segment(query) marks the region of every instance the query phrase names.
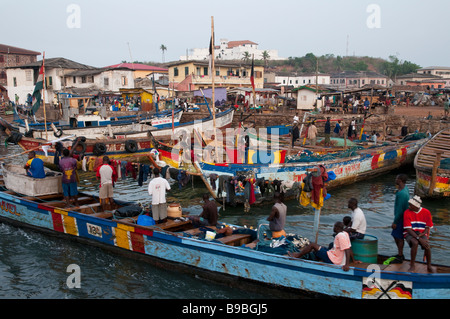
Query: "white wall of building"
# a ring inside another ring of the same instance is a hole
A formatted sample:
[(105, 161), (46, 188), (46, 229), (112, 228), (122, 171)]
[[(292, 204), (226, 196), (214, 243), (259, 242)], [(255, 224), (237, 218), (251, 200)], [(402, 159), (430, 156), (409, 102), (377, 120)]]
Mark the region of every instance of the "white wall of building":
[[(228, 40), (224, 39), (220, 39), (220, 46), (214, 50), (214, 54), (216, 59), (227, 60), (242, 60), (245, 52), (248, 52), (251, 58), (253, 54), (255, 60), (263, 60), (263, 52), (266, 51), (269, 55), (269, 60), (286, 60), (286, 58), (278, 57), (278, 50), (259, 50), (257, 44), (246, 44), (241, 46), (237, 46), (232, 48), (228, 48)], [(209, 58), (209, 48), (196, 48), (189, 50), (188, 55), (180, 56), (180, 60), (204, 60)]]
[(317, 100), (317, 96), (316, 93), (310, 90), (306, 89), (302, 89), (297, 91), (297, 109), (305, 110), (309, 110), (314, 109), (314, 105), (317, 101), (317, 106), (318, 108), (322, 107), (322, 102), (321, 100)]
[[(119, 88), (135, 88), (133, 70), (109, 70), (98, 74), (90, 75), (86, 75), (83, 80), (81, 76), (75, 76), (75, 82), (73, 76), (68, 76), (73, 70), (53, 68), (54, 69), (46, 69), (45, 77), (47, 78), (47, 89), (45, 95), (45, 103), (52, 103), (55, 101), (55, 91), (63, 91), (67, 88), (88, 88), (108, 91), (119, 92)], [(28, 94), (32, 94), (35, 86), (34, 77), (34, 69), (11, 68), (7, 70), (7, 87), (9, 99), (14, 102), (16, 94), (19, 98), (19, 104), (26, 104)], [(66, 80), (64, 84), (63, 75)]]
[[(275, 82), (280, 84), (281, 85), (291, 85), (295, 87), (298, 87), (311, 84), (316, 84), (316, 76), (314, 75), (301, 75), (297, 76), (275, 76)], [(319, 75), (318, 74), (317, 79), (319, 85), (326, 85), (330, 84), (330, 75)]]

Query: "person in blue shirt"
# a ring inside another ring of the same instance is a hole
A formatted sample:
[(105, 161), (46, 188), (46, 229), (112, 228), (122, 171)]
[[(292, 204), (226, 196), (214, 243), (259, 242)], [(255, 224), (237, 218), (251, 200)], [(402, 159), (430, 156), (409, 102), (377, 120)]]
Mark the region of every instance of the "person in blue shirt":
[(403, 174), (396, 175), (395, 184), (398, 190), (395, 196), (394, 209), (394, 220), (392, 224), (392, 230), (391, 234), (396, 244), (399, 253), (395, 256), (396, 260), (392, 263), (401, 263), (404, 259), (403, 251), (404, 245), (404, 241), (403, 216), (405, 211), (410, 207), (408, 202), (410, 198), (408, 187), (406, 186), (407, 176)]
[(24, 167), (27, 171), (27, 175), (34, 178), (45, 178), (44, 164), (42, 160), (36, 157), (36, 155), (34, 151), (30, 151), (28, 154), (28, 160)]
[(335, 137), (340, 137), (341, 135), (342, 128), (340, 124), (341, 124), (341, 122), (339, 119), (338, 122), (337, 122), (333, 132)]
[(370, 102), (367, 97), (364, 102), (364, 113), (368, 111), (370, 106)]

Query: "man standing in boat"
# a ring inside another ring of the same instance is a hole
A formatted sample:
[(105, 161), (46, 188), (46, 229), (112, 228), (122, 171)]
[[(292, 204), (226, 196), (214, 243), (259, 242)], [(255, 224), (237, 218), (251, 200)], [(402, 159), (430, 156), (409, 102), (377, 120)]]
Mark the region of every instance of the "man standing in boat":
[(395, 256), (397, 260), (393, 263), (399, 262), (400, 263), (404, 260), (403, 249), (404, 248), (403, 221), (404, 212), (410, 207), (408, 202), (410, 198), (408, 189), (406, 186), (407, 176), (404, 174), (398, 174), (395, 180), (395, 183), (398, 190), (395, 196), (394, 209), (394, 220), (392, 224), (392, 230), (391, 234), (393, 237), (397, 247), (399, 253)]
[(97, 171), (96, 176), (100, 181), (99, 198), (104, 212), (109, 205), (109, 209), (113, 209), (113, 184), (117, 178), (117, 174), (115, 170), (109, 163), (109, 156), (104, 156), (102, 165), (98, 167)]
[(417, 254), (418, 246), (420, 245), (424, 251), (427, 264), (427, 270), (430, 272), (435, 272), (435, 269), (431, 265), (431, 248), (429, 241), (430, 230), (433, 226), (432, 217), (430, 212), (428, 209), (421, 207), (422, 202), (420, 197), (416, 195), (411, 199), (409, 201), (409, 208), (404, 213), (404, 236), (411, 249), (410, 273), (415, 271), (415, 259)]
[(28, 160), (24, 167), (27, 171), (27, 175), (30, 177), (37, 178), (45, 178), (44, 164), (42, 160), (41, 159), (36, 157), (36, 153), (34, 151), (30, 151), (28, 154)]
[(74, 206), (78, 206), (78, 195), (76, 174), (77, 166), (77, 160), (71, 156), (71, 152), (67, 149), (63, 149), (63, 158), (59, 162), (59, 166), (62, 173), (63, 173), (62, 182), (63, 195), (66, 202), (66, 206), (69, 207), (71, 198), (74, 202)]
[(274, 198), (275, 204), (272, 206), (271, 213), (267, 219), (269, 222), (269, 229), (272, 233), (271, 238), (278, 238), (282, 236), (286, 236), (284, 229), (286, 220), (287, 206), (283, 202), (282, 197), (283, 195), (278, 192), (274, 192)]
[(149, 182), (148, 192), (152, 197), (152, 216), (156, 223), (164, 223), (167, 219), (167, 213), (166, 192), (171, 190), (170, 186), (168, 182), (165, 178), (160, 177), (160, 171), (156, 166), (153, 171), (155, 177)]

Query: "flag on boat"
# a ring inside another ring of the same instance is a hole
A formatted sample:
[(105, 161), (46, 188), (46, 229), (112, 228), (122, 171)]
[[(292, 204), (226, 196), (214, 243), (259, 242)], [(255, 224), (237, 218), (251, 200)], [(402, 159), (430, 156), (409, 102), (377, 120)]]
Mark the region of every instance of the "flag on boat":
[(209, 52), (209, 73), (212, 77), (213, 76), (211, 72), (212, 72), (212, 62), (214, 58), (213, 55), (213, 48), (215, 39), (214, 38), (214, 34), (213, 32), (210, 39)]
[(41, 90), (43, 90), (44, 86), (44, 57), (40, 68), (39, 75), (37, 80), (35, 86), (32, 96), (32, 110), (33, 114), (36, 114), (40, 106), (41, 102)]
[(254, 76), (254, 59), (252, 56), (252, 63), (251, 70), (250, 79), (253, 91), (254, 93), (255, 89)]

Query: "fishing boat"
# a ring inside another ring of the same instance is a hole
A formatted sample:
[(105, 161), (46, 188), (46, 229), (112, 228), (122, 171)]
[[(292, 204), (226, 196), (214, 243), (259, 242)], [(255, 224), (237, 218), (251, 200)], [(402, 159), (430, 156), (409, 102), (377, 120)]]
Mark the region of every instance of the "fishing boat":
[(418, 152), (414, 161), (414, 165), (416, 172), (416, 176), (415, 193), (423, 198), (450, 198), (450, 128), (442, 130), (432, 137)]
[[(102, 138), (92, 139), (83, 138), (79, 143), (76, 151), (83, 154), (88, 157), (108, 156), (112, 159), (117, 159), (140, 162), (141, 161), (148, 161), (148, 156), (153, 148), (153, 136), (164, 139), (171, 139), (173, 135), (186, 134), (190, 134), (194, 129), (205, 130), (209, 129), (213, 127), (213, 119), (209, 117), (198, 121), (182, 123), (178, 127), (158, 129), (150, 126), (145, 132), (137, 132), (133, 131), (118, 133), (111, 138), (106, 137)], [(55, 156), (59, 157), (61, 153), (61, 146), (70, 149), (75, 143), (75, 136), (68, 136), (66, 141), (62, 141), (65, 137), (61, 137), (56, 140), (61, 142), (61, 144), (55, 143), (55, 140), (49, 141), (42, 139), (27, 137), (17, 132), (10, 132), (7, 130), (8, 137), (7, 142), (19, 145), (25, 151), (34, 150), (37, 157), (41, 158), (46, 164), (53, 164), (55, 161)], [(216, 124), (221, 130), (231, 126), (234, 112), (234, 108), (230, 108), (216, 115)]]
[(17, 131), (26, 136), (35, 138), (48, 140), (61, 137), (74, 136), (83, 136), (90, 139), (112, 137), (116, 134), (128, 132), (142, 133), (145, 134), (151, 127), (161, 129), (179, 125), (183, 113), (182, 109), (171, 110), (167, 110), (150, 114), (115, 116), (108, 116), (105, 111), (101, 112), (83, 112), (80, 114), (74, 114), (68, 109), (63, 115), (63, 119), (55, 122), (41, 123), (30, 123), (26, 120), (19, 119), (11, 125), (2, 125), (5, 121), (0, 121), (0, 125), (11, 130)]
[(62, 173), (60, 172), (52, 171), (47, 168), (43, 168), (46, 174), (46, 178), (33, 178), (27, 175), (25, 168), (19, 165), (1, 163), (1, 167), (0, 168), (3, 174), (3, 178), (5, 186), (7, 189), (29, 196), (42, 196), (60, 193), (62, 192)]
[[(346, 150), (321, 155), (311, 152), (301, 151), (301, 155), (293, 156), (286, 156), (283, 150), (268, 150), (248, 149), (245, 154), (246, 158), (246, 163), (228, 162), (214, 163), (202, 161), (197, 162), (196, 166), (201, 173), (208, 189), (213, 197), (220, 202), (224, 201), (224, 193), (227, 193), (227, 202), (232, 205), (243, 204), (247, 201), (242, 188), (236, 188), (234, 194), (222, 185), (232, 179), (242, 179), (254, 178), (254, 185), (255, 201), (253, 205), (266, 204), (273, 201), (273, 192), (265, 191), (272, 185), (280, 192), (284, 193), (285, 199), (291, 199), (296, 197), (300, 194), (301, 183), (306, 176), (319, 165), (323, 165), (329, 175), (336, 176), (333, 180), (327, 181), (327, 189), (331, 189), (363, 180), (386, 173), (402, 166), (413, 163), (415, 155), (428, 139), (421, 133), (407, 136), (400, 142), (385, 142), (381, 144), (362, 147), (353, 147)], [(231, 199), (229, 193), (233, 194)]]
[[(450, 294), (450, 267), (435, 265), (436, 273), (427, 273), (425, 264), (417, 262), (415, 272), (408, 272), (409, 263), (384, 265), (384, 256), (375, 256), (376, 263), (365, 262), (351, 265), (347, 272), (339, 266), (310, 259), (301, 259), (293, 258), (271, 247), (272, 240), (265, 238), (260, 231), (234, 225), (220, 225), (197, 229), (183, 213), (175, 214), (165, 222), (149, 226), (139, 225), (139, 216), (149, 210), (134, 203), (116, 200), (114, 210), (103, 211), (97, 197), (80, 192), (78, 198), (79, 206), (66, 208), (62, 193), (34, 196), (28, 195), (0, 186), (0, 221), (65, 239), (75, 240), (84, 244), (92, 245), (134, 258), (147, 261), (156, 265), (194, 274), (199, 277), (222, 282), (242, 283), (242, 287), (252, 284), (274, 288), (280, 290), (316, 296), (359, 299), (372, 298), (389, 298), (428, 299), (447, 298)], [(230, 227), (231, 233), (221, 234), (220, 230), (222, 226)], [(293, 248), (306, 244), (307, 240)], [(293, 238), (303, 238), (295, 234)]]

